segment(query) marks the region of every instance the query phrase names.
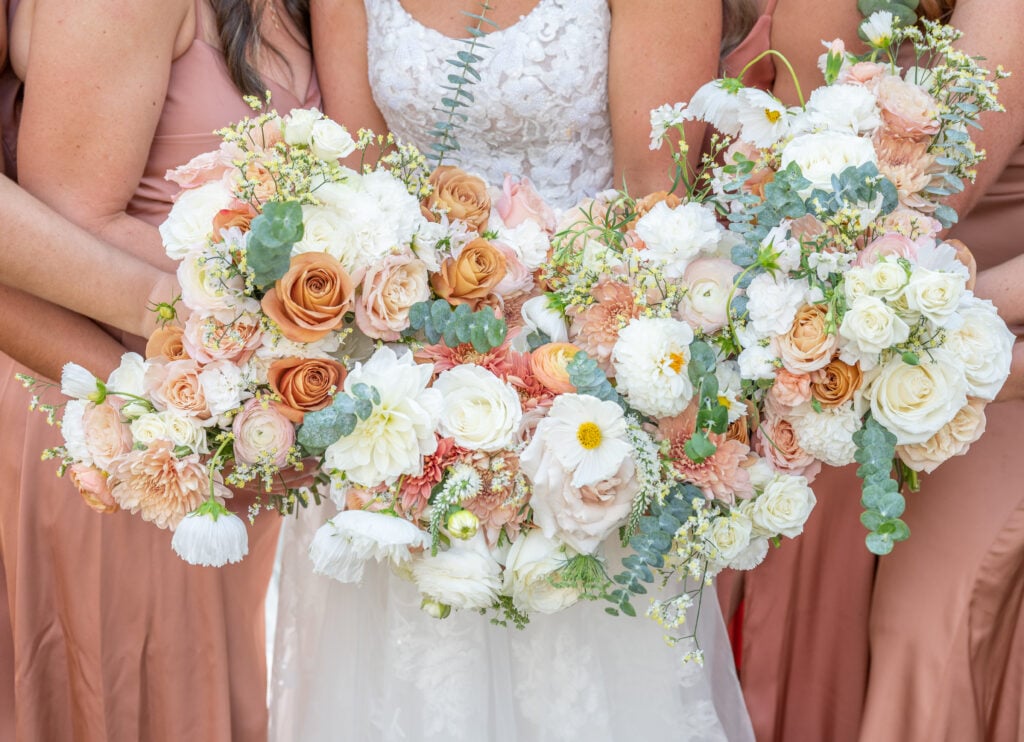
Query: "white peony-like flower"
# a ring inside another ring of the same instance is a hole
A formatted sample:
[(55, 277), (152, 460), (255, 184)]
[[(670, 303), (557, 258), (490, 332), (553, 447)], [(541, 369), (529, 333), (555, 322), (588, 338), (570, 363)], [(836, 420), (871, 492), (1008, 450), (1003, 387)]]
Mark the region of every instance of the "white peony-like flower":
[(969, 294), (961, 303), (959, 312), (963, 324), (955, 331), (949, 334), (943, 347), (957, 357), (964, 364), (968, 395), (986, 400), (993, 400), (998, 393), (1009, 374), (1016, 337), (1006, 326), (991, 302)]
[(799, 193), (804, 199), (815, 189), (832, 191), (832, 177), (837, 176), (849, 167), (856, 167), (868, 163), (877, 164), (877, 156), (870, 139), (849, 133), (834, 131), (804, 134), (795, 137), (783, 147), (781, 154), (781, 167), (784, 169), (794, 162), (798, 165), (803, 175), (812, 184)]
[(407, 563), (411, 557), (410, 548), (426, 548), (430, 542), (429, 537), (414, 524), (402, 518), (364, 510), (346, 510), (336, 515), (317, 530), (309, 549), (314, 573), (327, 576), (344, 583), (358, 582), (362, 578), (365, 562), (372, 558), (379, 563), (386, 560), (395, 566)]
[(78, 399), (72, 399), (65, 404), (64, 411), (61, 421), (60, 429), (69, 456), (78, 462), (88, 465), (93, 465), (93, 460), (86, 442), (83, 420), (84, 412), (89, 404), (86, 400)]
[(844, 84), (834, 84), (815, 89), (808, 99), (806, 109), (815, 119), (823, 124), (822, 128), (834, 131), (843, 131), (855, 134), (871, 134), (882, 124), (876, 97), (872, 92), (862, 85)]
[(918, 266), (912, 272), (904, 294), (908, 308), (912, 311), (919, 313), (938, 326), (953, 329), (960, 324), (960, 317), (956, 311), (966, 289), (966, 278), (959, 274), (934, 271)]
[(778, 473), (765, 486), (761, 494), (755, 499), (750, 507), (750, 513), (755, 529), (759, 534), (771, 537), (778, 535), (794, 538), (802, 533), (804, 525), (816, 503), (816, 498), (805, 477)]
[(935, 349), (923, 354), (916, 365), (908, 364), (898, 357), (879, 368), (871, 380), (866, 393), (870, 402), (872, 414), (878, 422), (896, 435), (898, 446), (925, 442), (947, 424), (967, 402), (967, 383), (963, 365), (956, 356), (944, 349)]
[(841, 467), (853, 463), (855, 459), (856, 445), (853, 441), (853, 434), (860, 430), (862, 414), (851, 401), (843, 405), (824, 409), (820, 412), (815, 411), (810, 403), (803, 403), (785, 414), (785, 418), (790, 422), (802, 449), (829, 466)]
[(689, 344), (693, 341), (693, 331), (686, 323), (670, 318), (641, 318), (633, 318), (620, 332), (612, 352), (612, 360), (615, 370), (618, 391), (626, 397), (630, 405), (644, 414), (656, 417), (669, 417), (679, 414), (689, 404), (694, 392), (687, 369), (690, 358)]
[(759, 148), (768, 148), (783, 139), (788, 133), (791, 118), (784, 104), (772, 95), (756, 88), (744, 88), (738, 95), (741, 104), (737, 116), (742, 128), (740, 138)]
[(525, 219), (513, 229), (502, 225), (497, 231), (497, 241), (505, 243), (511, 247), (525, 267), (530, 271), (534, 271), (541, 267), (546, 262), (550, 246), (550, 239), (547, 232), (534, 219)]
[(246, 380), (241, 369), (236, 365), (228, 361), (215, 361), (203, 366), (198, 375), (199, 382), (202, 387), (210, 413), (214, 416), (219, 416), (236, 409), (241, 405), (243, 400), (251, 396), (246, 390)]
[(481, 532), (468, 541), (455, 541), (450, 549), (433, 556), (427, 551), (413, 562), (412, 569), (413, 580), (423, 595), (431, 599), (458, 609), (486, 609), (494, 603), (502, 586), (501, 568), (486, 548)]
[(443, 409), (440, 417), (438, 429), (443, 436), (453, 438), (457, 445), (467, 449), (491, 452), (510, 446), (516, 436), (522, 416), (522, 408), (519, 396), (514, 388), (487, 369), (471, 364), (463, 364), (441, 373), (432, 387), (443, 396)]
[(880, 299), (872, 296), (861, 296), (854, 301), (844, 316), (839, 328), (841, 357), (844, 362), (851, 364), (860, 362), (862, 369), (868, 370), (877, 366), (877, 356), (884, 350), (907, 340), (909, 336), (909, 327), (896, 313), (892, 308)]
[(777, 368), (781, 365), (777, 354), (770, 345), (767, 346), (757, 344), (744, 348), (736, 359), (742, 378), (751, 380), (766, 379), (771, 379), (775, 377)]
[(521, 313), (524, 324), (524, 329), (521, 335), (525, 337), (534, 332), (545, 333), (551, 342), (568, 342), (568, 331), (565, 319), (561, 313), (551, 307), (547, 296), (541, 295), (529, 299), (522, 304)]
[(807, 286), (806, 282), (793, 280), (784, 275), (773, 276), (767, 273), (763, 273), (756, 276), (751, 282), (746, 291), (748, 302), (747, 308), (753, 330), (760, 335), (782, 335), (790, 330), (798, 309), (806, 302)]
[(322, 119), (323, 115), (318, 109), (292, 109), (282, 122), (282, 129), (285, 142), (290, 145), (309, 145), (312, 137), (314, 123)]
[(422, 471), (422, 458), (436, 451), (437, 441), (435, 433), (444, 399), (439, 391), (428, 388), (433, 366), (416, 364), (410, 353), (399, 357), (391, 348), (384, 346), (376, 351), (366, 363), (358, 363), (349, 371), (344, 384), (345, 392), (350, 394), (355, 384), (362, 383), (377, 388), (381, 400), (367, 419), (358, 422), (352, 434), (341, 438), (325, 450), (324, 458), (327, 468), (343, 471), (352, 482), (371, 488), (382, 483), (391, 483), (404, 474), (419, 475)]
[(553, 614), (571, 606), (579, 600), (579, 594), (575, 589), (555, 587), (551, 582), (552, 575), (566, 564), (576, 553), (567, 546), (548, 538), (540, 530), (534, 529), (525, 532), (512, 545), (507, 556), (504, 574), (504, 592), (511, 596), (516, 608), (528, 613)]
[(746, 550), (751, 540), (753, 529), (753, 522), (750, 516), (744, 513), (739, 509), (735, 509), (728, 515), (724, 515), (714, 518), (710, 528), (705, 536), (711, 544), (710, 558), (721, 568), (728, 566), (730, 562)]
[(673, 209), (665, 201), (661, 201), (637, 221), (636, 232), (647, 248), (639, 253), (640, 259), (659, 268), (667, 278), (680, 279), (690, 262), (701, 254), (714, 252), (722, 238), (724, 230), (717, 220), (714, 211), (703, 204), (691, 202), (680, 205)]
[(122, 355), (120, 364), (110, 375), (107, 381), (107, 388), (110, 394), (132, 395), (141, 397), (145, 395), (144, 377), (149, 364), (139, 353), (129, 352)]
[(166, 254), (174, 260), (182, 260), (190, 251), (203, 247), (207, 242), (213, 230), (213, 221), (219, 211), (230, 208), (234, 198), (232, 191), (219, 179), (195, 188), (182, 191), (172, 207), (166, 219), (159, 228)]
[(310, 138), (309, 142), (311, 150), (315, 156), (324, 161), (331, 162), (346, 157), (355, 151), (356, 143), (345, 128), (336, 122), (325, 118), (320, 118), (312, 123)]
[(174, 551), (185, 561), (192, 565), (218, 567), (241, 561), (248, 553), (248, 536), (245, 524), (239, 517), (231, 513), (222, 505), (214, 501), (217, 510), (211, 510), (207, 502), (181, 520), (175, 529), (171, 544)]
[(683, 276), (687, 291), (679, 307), (679, 317), (694, 327), (698, 327), (707, 333), (714, 332), (726, 325), (728, 321), (729, 300), (734, 291), (734, 280), (739, 270), (731, 261), (720, 258), (699, 258), (689, 264)]

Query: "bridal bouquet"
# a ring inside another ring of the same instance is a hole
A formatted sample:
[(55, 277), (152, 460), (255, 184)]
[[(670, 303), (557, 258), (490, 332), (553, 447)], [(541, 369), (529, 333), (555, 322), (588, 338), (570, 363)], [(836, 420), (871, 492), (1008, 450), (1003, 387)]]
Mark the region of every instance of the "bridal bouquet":
[[(739, 271), (728, 319), (742, 379), (755, 385), (759, 419), (753, 443), (775, 469), (812, 477), (822, 465), (860, 463), (868, 549), (882, 555), (910, 534), (903, 520), (902, 484), (917, 488), (917, 471), (930, 472), (950, 457), (963, 454), (985, 429), (984, 405), (995, 397), (1009, 371), (1013, 338), (991, 303), (973, 295), (967, 248), (938, 236), (957, 216), (941, 199), (960, 190), (984, 155), (973, 147), (968, 132), (983, 111), (998, 110), (992, 75), (952, 45), (960, 34), (947, 26), (925, 23), (925, 30), (895, 25), (892, 14), (879, 11), (866, 20), (862, 28), (872, 50), (863, 57), (852, 56), (835, 40), (820, 60), (827, 84), (814, 90), (802, 107), (787, 108), (766, 92), (744, 87), (739, 79), (716, 80), (702, 87), (677, 117), (697, 116), (734, 138), (715, 187), (739, 242), (730, 255)], [(894, 60), (901, 43), (912, 45), (920, 65), (901, 70)]]

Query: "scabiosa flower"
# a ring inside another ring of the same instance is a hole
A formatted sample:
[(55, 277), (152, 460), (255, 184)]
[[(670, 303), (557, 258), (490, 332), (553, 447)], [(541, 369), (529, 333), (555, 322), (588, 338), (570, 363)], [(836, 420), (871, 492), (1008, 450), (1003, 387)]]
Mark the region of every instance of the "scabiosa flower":
[(248, 552), (248, 537), (244, 522), (216, 500), (210, 498), (179, 523), (172, 539), (172, 548), (184, 560), (192, 565), (219, 567), (229, 563), (239, 562)]

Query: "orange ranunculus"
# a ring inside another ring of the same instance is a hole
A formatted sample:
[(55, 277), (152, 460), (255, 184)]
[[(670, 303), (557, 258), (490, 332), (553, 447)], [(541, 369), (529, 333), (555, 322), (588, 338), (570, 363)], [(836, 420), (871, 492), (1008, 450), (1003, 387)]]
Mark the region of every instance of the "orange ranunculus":
[(306, 412), (322, 409), (331, 404), (333, 391), (342, 386), (346, 373), (344, 366), (336, 361), (326, 359), (290, 357), (276, 360), (268, 368), (268, 383), (281, 399), (277, 405), (278, 411), (290, 420), (297, 423), (302, 422)]
[(145, 353), (147, 359), (163, 357), (170, 361), (176, 361), (188, 359), (188, 354), (185, 350), (182, 339), (184, 332), (182, 327), (175, 325), (165, 325), (152, 333), (147, 342)]
[(340, 262), (330, 254), (309, 252), (293, 257), (288, 271), (262, 299), (261, 305), (264, 311), (280, 328), (283, 335), (291, 341), (308, 343), (317, 341), (342, 324), (345, 313), (352, 308), (354, 290), (353, 281)]
[(567, 368), (568, 364), (581, 349), (570, 343), (548, 343), (535, 349), (531, 354), (531, 363), (534, 376), (548, 389), (556, 394), (573, 393), (576, 389), (569, 379)]
[(223, 241), (220, 230), (238, 227), (244, 231), (248, 231), (251, 221), (256, 217), (256, 212), (250, 204), (240, 201), (238, 207), (231, 209), (222, 209), (215, 216), (213, 222), (213, 241), (218, 243)]
[(434, 212), (444, 212), (451, 219), (458, 219), (467, 223), (474, 231), (481, 233), (486, 229), (491, 209), (491, 202), (486, 183), (478, 177), (469, 174), (457, 167), (447, 165), (436, 168), (430, 177), (430, 183), (433, 189), (423, 202), (424, 215), (428, 218), (436, 219)]
[(466, 245), (457, 258), (448, 258), (444, 260), (439, 271), (431, 276), (431, 284), (437, 294), (452, 304), (469, 304), (475, 311), (506, 275), (506, 257), (486, 240), (479, 237)]

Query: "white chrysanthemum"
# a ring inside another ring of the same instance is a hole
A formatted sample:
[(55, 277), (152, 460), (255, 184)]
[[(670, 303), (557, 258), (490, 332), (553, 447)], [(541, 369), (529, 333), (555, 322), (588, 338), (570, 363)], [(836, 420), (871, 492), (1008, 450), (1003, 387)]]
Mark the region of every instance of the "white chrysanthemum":
[(856, 445), (853, 441), (853, 434), (860, 430), (862, 414), (852, 401), (837, 407), (822, 409), (820, 413), (814, 410), (810, 403), (801, 404), (786, 414), (785, 418), (791, 423), (800, 446), (806, 452), (830, 466), (840, 467), (853, 463), (856, 452)]
[(207, 503), (182, 519), (175, 529), (171, 544), (174, 551), (185, 561), (192, 565), (220, 567), (230, 563), (237, 563), (248, 554), (248, 536), (245, 524), (240, 518), (226, 510), (221, 504), (213, 502), (220, 509), (211, 511)]
[(741, 126), (738, 115), (742, 105), (736, 91), (730, 91), (723, 88), (721, 80), (713, 80), (699, 87), (689, 101), (689, 110), (693, 117), (711, 124), (719, 131), (730, 136), (735, 136), (740, 133)]
[(877, 155), (870, 139), (848, 133), (835, 131), (804, 134), (795, 137), (783, 147), (781, 154), (781, 165), (784, 169), (794, 162), (798, 165), (804, 178), (810, 181), (810, 186), (800, 191), (800, 195), (805, 198), (815, 189), (832, 191), (832, 177), (840, 175), (847, 167), (858, 167), (867, 163), (877, 164)]
[(607, 479), (616, 473), (631, 449), (626, 437), (626, 424), (622, 408), (614, 402), (601, 400), (589, 395), (563, 394), (556, 397), (546, 417), (539, 423), (534, 439), (552, 450), (555, 456), (566, 470), (573, 473), (572, 485), (577, 488), (592, 485)]
[(650, 115), (651, 132), (650, 150), (660, 150), (663, 142), (663, 138), (668, 129), (682, 124), (694, 118), (693, 113), (686, 108), (686, 103), (676, 103), (672, 105), (666, 104), (651, 110)]
[(365, 562), (372, 558), (379, 562), (386, 560), (395, 565), (406, 563), (411, 559), (410, 549), (429, 546), (429, 537), (414, 524), (404, 519), (380, 513), (358, 510), (348, 510), (337, 514), (318, 529), (309, 548), (309, 555), (313, 563), (314, 572), (346, 583), (357, 582), (362, 578)]
[(782, 274), (773, 276), (767, 273), (761, 273), (752, 280), (746, 291), (748, 299), (747, 309), (753, 330), (761, 335), (782, 335), (790, 330), (797, 311), (805, 302), (807, 282), (793, 280)]
[(467, 449), (494, 452), (511, 444), (516, 436), (522, 416), (522, 408), (519, 396), (514, 388), (487, 369), (471, 364), (463, 364), (441, 373), (432, 387), (443, 396), (443, 407), (437, 430), (444, 436), (453, 438), (457, 445)]
[(889, 46), (892, 42), (894, 27), (894, 15), (887, 11), (876, 11), (861, 23), (860, 29), (870, 45), (876, 48), (884, 48)]
[(762, 563), (768, 552), (769, 544), (769, 540), (765, 537), (764, 536), (752, 537), (747, 547), (730, 561), (728, 565), (730, 569), (745, 571), (753, 569)]
[(69, 362), (63, 366), (61, 376), (61, 392), (66, 396), (78, 399), (99, 402), (105, 395), (104, 384), (90, 372), (79, 364)]
[(871, 134), (882, 124), (875, 95), (867, 88), (861, 85), (843, 84), (836, 84), (816, 88), (811, 94), (807, 104), (807, 110), (825, 122), (825, 128), (835, 131), (844, 131), (856, 134)]
[(494, 603), (502, 586), (501, 568), (487, 550), (481, 532), (467, 541), (455, 541), (450, 549), (433, 556), (427, 551), (413, 562), (412, 569), (413, 580), (423, 595), (434, 600), (458, 609), (486, 609)]
[(228, 361), (215, 361), (203, 366), (198, 375), (198, 379), (201, 386), (211, 415), (216, 416), (222, 415), (239, 407), (243, 400), (253, 396), (246, 389), (246, 380), (241, 369), (236, 365)]
[(398, 357), (393, 349), (385, 346), (376, 351), (366, 363), (357, 364), (348, 374), (345, 381), (345, 392), (350, 394), (355, 384), (362, 383), (377, 388), (381, 400), (367, 419), (358, 422), (352, 434), (342, 438), (327, 448), (324, 457), (327, 468), (343, 471), (353, 483), (368, 487), (391, 482), (405, 474), (417, 475), (422, 472), (422, 459), (436, 450), (437, 441), (435, 433), (443, 402), (440, 391), (427, 388), (432, 372), (432, 365), (417, 365), (409, 353)]
[(122, 355), (120, 364), (110, 375), (107, 382), (107, 388), (110, 394), (145, 396), (145, 391), (144, 379), (146, 371), (150, 364), (138, 353), (130, 352)]
[(83, 420), (84, 413), (89, 403), (84, 400), (74, 399), (66, 402), (60, 425), (60, 429), (69, 456), (76, 461), (88, 465), (92, 464), (93, 460), (86, 443)]
[(1015, 336), (1007, 327), (990, 301), (978, 298), (969, 293), (960, 304), (959, 312), (963, 322), (957, 330), (949, 334), (943, 347), (957, 357), (964, 364), (969, 396), (989, 400), (995, 398), (1010, 372)]
[(663, 200), (637, 221), (636, 232), (647, 248), (640, 253), (641, 260), (659, 267), (667, 278), (680, 278), (690, 262), (700, 254), (714, 252), (725, 231), (717, 221), (714, 211), (705, 205), (693, 202), (683, 204), (673, 209)]
[(770, 147), (784, 138), (789, 130), (790, 116), (785, 105), (769, 93), (753, 88), (744, 88), (738, 96), (742, 104), (737, 115), (742, 128), (740, 138), (760, 148)]
[(171, 209), (166, 220), (160, 225), (159, 230), (166, 253), (173, 260), (182, 260), (191, 250), (203, 247), (207, 242), (213, 230), (213, 219), (222, 209), (229, 209), (234, 199), (232, 192), (221, 180), (216, 180), (194, 189), (188, 189), (181, 192)]
[(635, 318), (621, 331), (612, 352), (612, 360), (616, 373), (617, 388), (627, 399), (630, 405), (644, 414), (656, 417), (671, 417), (683, 411), (693, 397), (693, 389), (687, 369), (690, 358), (689, 346), (693, 339), (693, 330), (685, 323), (671, 318)]

